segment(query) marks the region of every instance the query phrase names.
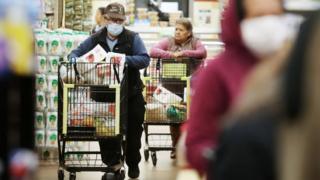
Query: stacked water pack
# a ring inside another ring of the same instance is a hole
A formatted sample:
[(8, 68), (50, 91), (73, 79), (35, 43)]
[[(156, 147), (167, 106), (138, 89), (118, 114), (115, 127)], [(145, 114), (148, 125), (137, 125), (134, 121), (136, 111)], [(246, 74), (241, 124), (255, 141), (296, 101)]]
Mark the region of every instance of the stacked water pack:
[(85, 39), (89, 35), (86, 33), (63, 29), (52, 31), (45, 29), (35, 29), (35, 38), (36, 62), (37, 66), (36, 73), (36, 101), (35, 124), (36, 129), (35, 138), (36, 146), (40, 149), (41, 157), (45, 159), (57, 159), (57, 152), (58, 134), (57, 130), (58, 122), (58, 82), (59, 84), (58, 75), (58, 70), (59, 64), (62, 59), (66, 60), (67, 55)]

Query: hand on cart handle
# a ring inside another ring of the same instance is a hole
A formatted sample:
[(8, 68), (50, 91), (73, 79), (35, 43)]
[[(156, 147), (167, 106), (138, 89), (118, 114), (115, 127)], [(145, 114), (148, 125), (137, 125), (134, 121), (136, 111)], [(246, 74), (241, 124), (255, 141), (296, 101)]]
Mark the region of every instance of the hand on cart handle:
[(77, 60), (75, 57), (71, 57), (69, 60), (72, 64), (76, 64)]
[(183, 52), (179, 51), (181, 52), (175, 52), (173, 53), (173, 57), (177, 59), (181, 59), (183, 56)]

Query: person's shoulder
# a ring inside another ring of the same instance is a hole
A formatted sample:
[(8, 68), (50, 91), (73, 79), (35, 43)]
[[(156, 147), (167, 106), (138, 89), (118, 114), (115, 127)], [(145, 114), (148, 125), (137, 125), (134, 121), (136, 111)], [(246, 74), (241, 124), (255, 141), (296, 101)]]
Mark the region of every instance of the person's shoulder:
[(210, 71), (217, 71), (221, 68), (226, 65), (226, 61), (224, 55), (222, 54), (224, 53), (220, 54), (213, 58), (209, 58), (205, 60), (206, 62), (206, 69), (208, 69)]
[(124, 30), (126, 34), (130, 36), (135, 37), (138, 35), (139, 35), (139, 33), (128, 29), (126, 27)]
[(102, 37), (105, 37), (107, 32), (107, 29), (106, 28), (102, 28), (98, 31), (97, 31), (90, 36), (90, 38), (94, 39), (98, 39)]

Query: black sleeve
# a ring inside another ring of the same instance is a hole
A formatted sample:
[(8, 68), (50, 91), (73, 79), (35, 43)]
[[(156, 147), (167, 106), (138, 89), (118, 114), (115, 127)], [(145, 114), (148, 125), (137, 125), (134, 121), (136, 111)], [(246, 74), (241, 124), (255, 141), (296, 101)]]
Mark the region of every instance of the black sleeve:
[(254, 122), (250, 122), (237, 125), (230, 129), (224, 131), (220, 139), (220, 143), (215, 155), (215, 159), (210, 162), (209, 179), (216, 180), (274, 180), (275, 176), (274, 170), (275, 166), (273, 162), (274, 155), (273, 154), (273, 125), (272, 121), (265, 122), (258, 121)]

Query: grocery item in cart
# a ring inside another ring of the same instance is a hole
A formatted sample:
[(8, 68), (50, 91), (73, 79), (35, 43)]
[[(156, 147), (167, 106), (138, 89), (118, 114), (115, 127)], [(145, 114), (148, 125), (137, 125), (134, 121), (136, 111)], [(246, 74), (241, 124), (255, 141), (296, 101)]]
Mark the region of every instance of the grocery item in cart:
[(173, 105), (170, 105), (167, 109), (166, 113), (168, 118), (171, 120), (178, 121), (182, 121), (186, 119), (186, 106), (182, 105), (178, 105), (177, 104)]
[(45, 133), (44, 129), (40, 129), (42, 130), (36, 130), (35, 135), (35, 143), (37, 147), (45, 146)]
[(57, 73), (58, 71), (59, 60), (59, 56), (49, 56), (48, 59), (49, 62), (50, 72)]
[[(74, 66), (67, 65), (67, 66), (65, 65), (61, 65), (59, 71), (61, 79), (65, 82), (63, 83), (75, 83), (76, 79), (77, 79), (76, 74), (74, 68)], [(80, 81), (78, 82), (77, 80), (77, 83), (82, 83), (84, 78), (80, 77)]]
[[(80, 57), (79, 57), (77, 62), (90, 62), (88, 63), (96, 62), (100, 62), (104, 60), (107, 56), (107, 53), (99, 44), (95, 46), (92, 50), (88, 52), (84, 55)], [(84, 72), (87, 70), (85, 69), (81, 69), (81, 66), (79, 70), (78, 68), (79, 73)]]
[(57, 93), (49, 93), (48, 96), (48, 101), (47, 106), (48, 104), (48, 109), (51, 111), (57, 111), (58, 109), (58, 97)]
[(99, 136), (105, 136), (114, 135), (115, 133), (115, 121), (114, 119), (100, 118), (96, 118), (94, 124), (94, 125), (96, 128), (96, 134)]
[(181, 103), (183, 99), (177, 95), (168, 90), (160, 85), (160, 87), (159, 85), (155, 91), (154, 90), (153, 96), (156, 100), (164, 104), (180, 104), (180, 101)]
[[(74, 105), (70, 112), (70, 118), (73, 119), (79, 120), (83, 120), (89, 117), (110, 117), (108, 116), (114, 117), (115, 113), (115, 107), (114, 103), (105, 103), (95, 102), (90, 99), (86, 99), (88, 100), (81, 100), (81, 103), (76, 103), (76, 105)], [(77, 102), (76, 99), (75, 102)]]
[(46, 122), (48, 130), (49, 129), (57, 129), (57, 112), (47, 112), (46, 118), (47, 120)]
[(146, 121), (164, 121), (168, 119), (167, 116), (167, 109), (165, 104), (157, 103), (150, 103), (146, 105), (146, 118), (145, 116)]
[(35, 128), (37, 129), (41, 129), (45, 128), (45, 122), (44, 113), (42, 112), (36, 112), (35, 115)]
[(58, 146), (57, 141), (58, 143), (58, 134), (57, 130), (46, 130), (46, 146), (49, 147), (56, 147)]
[(94, 117), (90, 116), (89, 116), (85, 118), (83, 124), (85, 127), (94, 127)]
[(37, 90), (41, 90), (43, 91), (47, 89), (47, 85), (46, 76), (45, 74), (36, 74), (36, 88)]
[(37, 65), (37, 72), (42, 73), (46, 73), (47, 71), (47, 60), (45, 56), (38, 56), (36, 57)]
[(48, 91), (51, 92), (57, 92), (58, 88), (58, 76), (56, 75), (48, 75)]
[(46, 102), (45, 93), (42, 91), (37, 91), (36, 94), (36, 109), (41, 111), (45, 109), (46, 107)]

